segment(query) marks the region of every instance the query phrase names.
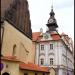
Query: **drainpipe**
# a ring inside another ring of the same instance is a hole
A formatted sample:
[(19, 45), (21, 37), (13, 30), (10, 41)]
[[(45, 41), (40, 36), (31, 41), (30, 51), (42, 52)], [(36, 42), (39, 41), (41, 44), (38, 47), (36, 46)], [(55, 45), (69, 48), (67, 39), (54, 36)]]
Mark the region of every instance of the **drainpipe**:
[(57, 58), (58, 58), (57, 65), (57, 74), (55, 75), (59, 75), (59, 53), (58, 42), (57, 43), (57, 47), (58, 51)]

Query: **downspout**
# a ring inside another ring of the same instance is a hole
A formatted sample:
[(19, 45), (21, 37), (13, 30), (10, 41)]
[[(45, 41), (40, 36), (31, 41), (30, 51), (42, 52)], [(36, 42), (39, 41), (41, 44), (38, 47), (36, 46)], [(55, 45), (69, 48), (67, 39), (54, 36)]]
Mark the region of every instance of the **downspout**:
[(59, 72), (59, 50), (58, 45), (59, 45), (57, 41), (57, 45), (58, 53), (58, 68), (57, 66), (58, 70), (57, 74), (60, 75), (58, 74)]
[(39, 52), (38, 57), (38, 65), (41, 65), (39, 64), (40, 58), (40, 42), (39, 44), (39, 50), (38, 54)]
[[(67, 59), (69, 58), (67, 57), (67, 49), (66, 49), (66, 64), (67, 64), (67, 75), (68, 75), (68, 62)], [(67, 47), (66, 47), (67, 48)]]

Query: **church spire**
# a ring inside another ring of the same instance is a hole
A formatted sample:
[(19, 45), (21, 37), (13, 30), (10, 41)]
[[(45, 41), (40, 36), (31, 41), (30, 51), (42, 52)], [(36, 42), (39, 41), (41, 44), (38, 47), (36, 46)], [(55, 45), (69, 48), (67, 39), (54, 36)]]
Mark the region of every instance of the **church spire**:
[(48, 20), (47, 26), (49, 29), (49, 31), (56, 31), (56, 29), (58, 26), (56, 20), (54, 16), (55, 14), (53, 10), (53, 4), (51, 7), (50, 18)]

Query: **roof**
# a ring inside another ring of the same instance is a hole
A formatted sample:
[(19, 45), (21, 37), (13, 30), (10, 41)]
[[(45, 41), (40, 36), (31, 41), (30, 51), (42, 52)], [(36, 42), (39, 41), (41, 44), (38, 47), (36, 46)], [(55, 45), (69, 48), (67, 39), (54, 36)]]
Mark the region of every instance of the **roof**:
[(14, 61), (19, 62), (19, 60), (14, 57), (10, 56), (2, 56), (1, 59), (3, 60)]
[(61, 34), (61, 36), (63, 36), (67, 35), (67, 33), (66, 35), (63, 31)]
[[(40, 36), (40, 32), (33, 32), (32, 35), (32, 40), (35, 41), (39, 40), (40, 41), (42, 37), (38, 37)], [(57, 33), (52, 33), (50, 34), (52, 38), (52, 40), (60, 40), (60, 35)], [(47, 40), (46, 39), (46, 41), (47, 41)]]
[(27, 64), (23, 62), (20, 62), (20, 69), (25, 70), (35, 71), (42, 72), (49, 72), (47, 67), (41, 67), (37, 65), (30, 63)]
[(19, 65), (20, 69), (25, 70), (33, 71), (44, 72), (46, 73), (49, 72), (47, 67), (41, 67), (37, 65), (31, 63), (27, 63), (27, 64), (23, 62), (20, 61), (14, 57), (10, 56), (3, 56), (2, 55), (1, 60), (11, 61), (15, 62), (19, 62)]
[(10, 4), (14, 1), (12, 0), (1, 0), (1, 17), (4, 17), (5, 12), (10, 6)]
[(60, 36), (57, 34), (53, 34), (55, 35), (51, 35), (53, 40), (60, 40)]
[[(7, 20), (5, 21), (7, 21), (18, 30), (30, 39), (32, 38), (32, 34), (31, 23), (29, 15), (30, 17), (30, 11), (29, 13), (28, 7), (29, 5), (27, 0), (23, 1), (25, 0), (1, 0), (1, 21)], [(21, 21), (19, 22), (20, 19), (22, 19), (22, 23)], [(26, 13), (28, 15), (25, 15)], [(23, 6), (20, 5), (25, 5)], [(20, 11), (21, 9), (21, 13)], [(23, 13), (24, 15), (22, 15)], [(21, 28), (20, 26), (21, 24)], [(19, 4), (19, 2), (20, 2), (20, 3)], [(19, 9), (18, 10), (18, 8), (19, 8)], [(17, 26), (17, 24), (18, 24), (18, 25)]]
[(33, 33), (32, 34), (32, 40), (35, 41), (37, 40), (40, 35), (40, 32), (35, 32)]

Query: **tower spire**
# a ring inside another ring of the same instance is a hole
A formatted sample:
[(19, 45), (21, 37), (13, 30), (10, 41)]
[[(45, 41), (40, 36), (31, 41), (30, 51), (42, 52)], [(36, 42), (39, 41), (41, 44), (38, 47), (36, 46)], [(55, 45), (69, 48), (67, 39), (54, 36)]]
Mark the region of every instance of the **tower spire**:
[(52, 0), (52, 4), (51, 9), (53, 9), (53, 0)]
[(52, 4), (51, 9), (53, 9), (53, 5)]
[(55, 14), (53, 10), (53, 6), (52, 4), (51, 9), (50, 16), (54, 16)]
[(48, 20), (47, 26), (49, 29), (49, 31), (56, 31), (56, 29), (58, 26), (56, 20), (54, 16), (55, 14), (53, 10), (53, 1), (52, 3), (50, 15), (50, 18)]

